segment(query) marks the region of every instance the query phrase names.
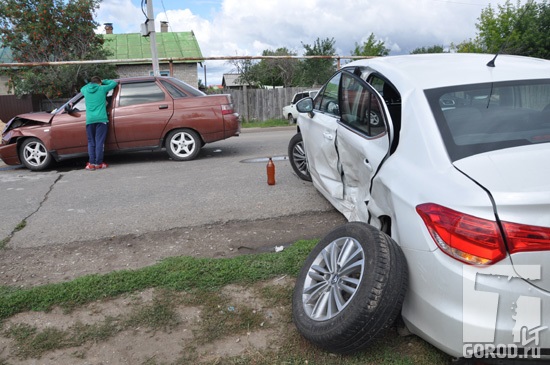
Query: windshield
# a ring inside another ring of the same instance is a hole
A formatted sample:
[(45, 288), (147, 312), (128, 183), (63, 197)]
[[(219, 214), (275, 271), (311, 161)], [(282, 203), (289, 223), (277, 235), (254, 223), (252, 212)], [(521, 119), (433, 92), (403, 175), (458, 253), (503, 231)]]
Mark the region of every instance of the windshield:
[(499, 83), (468, 85), (446, 88), (427, 90), (426, 94), (440, 131), (452, 161), (476, 154), (511, 147), (550, 142), (550, 79)]

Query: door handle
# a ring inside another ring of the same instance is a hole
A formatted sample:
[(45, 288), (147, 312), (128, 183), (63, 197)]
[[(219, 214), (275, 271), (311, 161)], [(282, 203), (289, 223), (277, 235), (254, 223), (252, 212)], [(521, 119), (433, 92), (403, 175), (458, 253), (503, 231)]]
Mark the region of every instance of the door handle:
[(168, 105), (159, 105), (159, 109), (168, 109)]
[(323, 134), (326, 139), (331, 140), (333, 139), (333, 135), (332, 134), (328, 132), (324, 132)]

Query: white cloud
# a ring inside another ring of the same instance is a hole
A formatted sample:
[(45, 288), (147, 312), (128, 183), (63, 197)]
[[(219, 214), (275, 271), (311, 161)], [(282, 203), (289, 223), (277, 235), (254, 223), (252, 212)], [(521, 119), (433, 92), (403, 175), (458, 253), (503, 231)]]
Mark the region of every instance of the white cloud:
[(137, 7), (132, 4), (131, 0), (106, 0), (101, 2), (100, 8), (96, 15), (96, 19), (100, 24), (100, 31), (104, 33), (103, 24), (106, 23), (113, 23), (115, 33), (123, 33), (140, 32), (139, 24), (144, 22), (145, 16), (140, 8)]
[[(449, 46), (451, 42), (458, 43), (473, 37), (476, 32), (475, 24), (483, 8), (488, 6), (489, 0), (357, 0), (344, 1), (324, 0), (303, 0), (297, 4), (294, 0), (223, 0), (217, 11), (211, 10), (209, 19), (205, 19), (182, 4), (180, 9), (168, 9), (162, 12), (157, 8), (156, 24), (158, 29), (160, 20), (168, 20), (171, 31), (194, 31), (204, 56), (210, 56), (261, 55), (263, 50), (285, 47), (299, 55), (303, 54), (303, 44), (313, 44), (316, 39), (334, 38), (337, 54), (349, 56), (356, 43), (363, 43), (372, 32), (392, 50), (392, 54), (409, 52), (418, 47), (438, 45)], [(113, 22), (115, 32), (139, 32), (139, 24), (145, 20), (142, 11), (129, 0), (103, 0), (97, 18), (100, 23)], [(494, 8), (505, 0), (494, 0), (490, 2)]]

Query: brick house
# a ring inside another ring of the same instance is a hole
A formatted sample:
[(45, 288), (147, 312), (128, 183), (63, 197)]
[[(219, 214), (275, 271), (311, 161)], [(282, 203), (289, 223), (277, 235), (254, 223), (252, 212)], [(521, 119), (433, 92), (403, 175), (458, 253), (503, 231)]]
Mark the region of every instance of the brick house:
[[(120, 77), (128, 77), (152, 75), (153, 71), (151, 62), (135, 63), (125, 63), (124, 60), (141, 59), (152, 59), (150, 39), (141, 35), (141, 33), (113, 34), (113, 25), (108, 22), (105, 26), (106, 32), (103, 36), (106, 41), (104, 47), (110, 50), (113, 54), (109, 59), (122, 61), (115, 63)], [(203, 56), (193, 31), (185, 32), (169, 32), (167, 22), (161, 22), (161, 32), (156, 32), (157, 51), (159, 60), (165, 58), (202, 58)], [(172, 76), (182, 80), (194, 87), (198, 87), (197, 61), (159, 61), (159, 69), (162, 76)]]

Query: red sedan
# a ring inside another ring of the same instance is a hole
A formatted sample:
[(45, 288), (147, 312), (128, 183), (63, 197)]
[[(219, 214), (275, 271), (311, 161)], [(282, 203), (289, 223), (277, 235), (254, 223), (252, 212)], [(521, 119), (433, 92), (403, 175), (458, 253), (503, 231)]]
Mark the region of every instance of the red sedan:
[[(108, 97), (109, 132), (105, 144), (105, 152), (117, 151), (156, 150), (164, 148), (172, 159), (182, 161), (194, 159), (204, 144), (240, 135), (240, 118), (234, 110), (230, 95), (207, 95), (180, 80), (169, 77), (141, 77), (116, 80), (120, 83)], [(18, 115), (8, 122), (3, 131), (0, 147), (0, 158), (8, 165), (24, 164), (28, 169), (37, 171), (46, 169), (55, 161), (87, 155), (87, 140), (85, 126), (86, 109), (83, 94), (78, 94), (59, 109), (52, 112), (41, 112)]]

